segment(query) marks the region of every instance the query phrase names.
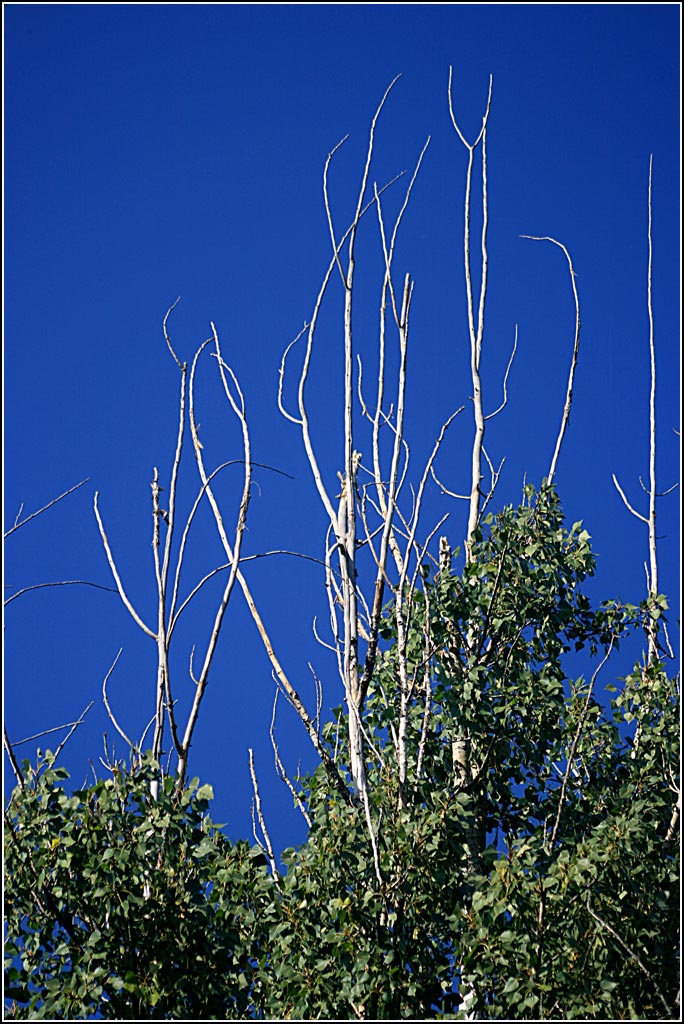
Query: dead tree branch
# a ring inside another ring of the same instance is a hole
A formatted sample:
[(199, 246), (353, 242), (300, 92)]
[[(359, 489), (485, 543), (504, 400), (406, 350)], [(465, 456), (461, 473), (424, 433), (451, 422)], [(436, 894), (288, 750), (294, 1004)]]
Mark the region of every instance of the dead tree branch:
[(265, 844), (265, 848), (259, 840), (255, 828), (254, 833), (255, 839), (262, 849), (266, 852), (273, 877), (277, 883), (280, 877), (270, 838), (263, 814), (259, 789), (254, 764), (253, 748), (249, 748), (248, 752), (249, 756), (249, 766), (254, 795), (254, 804), (258, 821)]
[(124, 648), (120, 648), (110, 668), (104, 678), (102, 688), (103, 702), (109, 718), (117, 731), (127, 744), (131, 750), (135, 749), (134, 745), (119, 725), (111, 709), (107, 695), (107, 683), (115, 668)]
[(14, 775), (20, 788), (23, 789), (25, 785), (23, 775), (19, 767), (7, 734), (6, 728), (3, 723), (3, 740), (5, 749)]
[(579, 299), (576, 281), (576, 276), (568, 250), (562, 243), (553, 238), (546, 236), (541, 237), (528, 235), (519, 236), (530, 240), (547, 241), (559, 247), (564, 252), (568, 265), (573, 293), (576, 313), (575, 332), (572, 356), (567, 386), (565, 403), (559, 432), (548, 476), (549, 483), (553, 480), (562, 443), (569, 420), (572, 402), (574, 377), (579, 353), (581, 320), (580, 313)]
[(54, 499), (37, 511), (31, 514), (22, 520), (19, 519), (23, 507), (23, 503), (20, 508), (13, 526), (3, 534), (5, 539), (14, 532), (52, 507), (64, 498), (78, 489), (90, 480), (90, 476), (86, 478), (63, 493)]
[[(473, 404), (475, 427), (471, 466), (471, 484), (466, 546), (466, 558), (469, 562), (472, 558), (471, 538), (479, 520), (481, 499), (481, 462), (485, 428), (480, 371), (480, 365), (484, 331), (484, 317), (487, 286), (488, 261), (487, 244), (488, 210), (486, 143), (486, 129), (491, 106), (492, 80), (490, 75), (488, 97), (480, 131), (472, 145), (467, 141), (458, 124), (453, 110), (452, 89), (452, 68), (450, 68), (448, 87), (449, 109), (453, 126), (468, 154), (464, 211), (464, 268), (471, 353), (471, 372), (473, 391)], [(470, 245), (471, 189), (474, 155), (479, 144), (481, 147), (482, 203), (481, 263), (480, 293), (476, 325), (474, 304)]]
[(4, 601), (4, 606), (8, 605), (19, 597), (28, 592), (39, 589), (62, 586), (78, 585), (82, 585), (91, 587), (112, 593), (117, 593), (116, 589), (100, 585), (87, 580), (64, 580), (60, 581), (54, 581), (36, 584), (25, 587), (13, 594)]

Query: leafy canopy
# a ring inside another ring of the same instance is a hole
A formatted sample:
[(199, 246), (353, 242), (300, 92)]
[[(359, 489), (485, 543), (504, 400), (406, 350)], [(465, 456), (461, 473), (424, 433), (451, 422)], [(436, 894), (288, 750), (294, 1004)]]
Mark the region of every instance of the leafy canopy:
[[(521, 505), (486, 518), (474, 539), (472, 557), (459, 573), (445, 562), (434, 576), (425, 567), (420, 590), (407, 590), (386, 610), (381, 647), (363, 716), (369, 804), (343, 798), (322, 766), (298, 782), (312, 825), (306, 843), (284, 853), (281, 875), (268, 874), (261, 849), (229, 841), (207, 814), (211, 788), (195, 782), (179, 793), (174, 778), (164, 777), (156, 800), (149, 795), (160, 770), (148, 755), (82, 791), (68, 792), (65, 775), (49, 753), (14, 792), (6, 812), (7, 924), (7, 992), (16, 1018), (204, 1019), (273, 1018), (385, 1019), (478, 1017), (496, 1019), (671, 1019), (676, 1010), (678, 975), (678, 831), (672, 828), (678, 748), (678, 690), (659, 660), (646, 661), (609, 689), (603, 681), (608, 656), (628, 634), (660, 625), (667, 603), (652, 596), (638, 608), (611, 601), (593, 609), (581, 585), (595, 570), (588, 534), (580, 522), (566, 529), (556, 492), (545, 484), (538, 493), (528, 485)], [(342, 711), (324, 729), (323, 740), (343, 774), (350, 764)], [(585, 670), (574, 679), (566, 675), (567, 658)], [(598, 699), (598, 688), (613, 690), (611, 700)]]

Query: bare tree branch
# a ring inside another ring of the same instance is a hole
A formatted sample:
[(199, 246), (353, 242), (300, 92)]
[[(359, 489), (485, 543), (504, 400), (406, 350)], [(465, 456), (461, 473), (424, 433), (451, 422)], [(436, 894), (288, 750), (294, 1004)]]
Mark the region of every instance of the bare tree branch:
[(10, 596), (4, 601), (4, 605), (6, 606), (23, 594), (39, 589), (61, 586), (78, 585), (88, 586), (108, 592), (113, 593), (117, 593), (116, 589), (97, 584), (87, 580), (65, 580), (63, 581), (54, 581), (31, 585), (23, 588)]
[(31, 514), (22, 520), (19, 519), (23, 505), (21, 506), (16, 518), (13, 526), (3, 534), (5, 539), (14, 532), (52, 507), (64, 498), (78, 489), (90, 480), (90, 476), (78, 483), (47, 504), (37, 511)]
[[(265, 848), (272, 874), (277, 883), (280, 877), (269, 834), (264, 818), (261, 805), (261, 801), (255, 769), (253, 752), (252, 748), (249, 748), (249, 766), (254, 795), (254, 802), (257, 816), (265, 844)], [(259, 842), (255, 830), (255, 839)]]
[[(81, 723), (83, 719), (92, 706), (94, 702), (90, 702), (80, 717), (74, 722), (70, 722), (56, 727), (52, 727), (22, 739), (13, 743), (11, 747), (15, 748), (20, 745), (42, 738), (42, 737), (68, 728), (72, 731), (77, 726)], [(61, 743), (60, 749), (65, 744)]]
[(71, 724), (71, 728), (67, 735), (61, 742), (54, 753), (56, 759), (68, 741), (77, 728), (84, 720), (86, 715), (95, 702), (91, 700), (82, 713), (78, 720)]
[(96, 491), (94, 495), (94, 509), (105, 551), (114, 579), (116, 583), (119, 595), (124, 605), (140, 628), (150, 637), (156, 641), (157, 637), (155, 633), (145, 624), (136, 611), (128, 598), (123, 587), (111, 550), (101, 517), (99, 512), (98, 503), (99, 492)]
[(502, 402), (498, 408), (484, 417), (485, 421), (493, 418), (503, 410), (507, 404), (508, 397), (507, 394), (507, 383), (510, 370), (516, 353), (518, 341), (518, 326), (516, 323), (513, 348), (508, 362), (503, 381), (503, 398)]
[(172, 346), (167, 329), (167, 323), (171, 313), (173, 312), (180, 301), (181, 297), (179, 295), (172, 305), (168, 309), (163, 321), (163, 331), (166, 342), (170, 352), (179, 369), (182, 371), (186, 365), (179, 360)]
[(576, 282), (576, 276), (568, 250), (562, 243), (553, 238), (546, 236), (541, 237), (526, 235), (519, 236), (531, 240), (548, 241), (560, 248), (564, 253), (568, 264), (576, 311), (575, 333), (572, 357), (567, 386), (565, 403), (559, 432), (548, 476), (549, 483), (553, 480), (562, 443), (569, 420), (572, 402), (574, 377), (579, 353), (580, 337), (580, 325), (581, 327), (579, 300)]
[[(481, 498), (481, 456), (485, 430), (480, 371), (480, 366), (484, 329), (484, 316), (487, 286), (488, 259), (487, 248), (488, 210), (486, 144), (486, 129), (491, 106), (492, 87), (493, 81), (490, 75), (488, 98), (480, 131), (474, 143), (469, 144), (458, 126), (453, 110), (452, 91), (452, 68), (450, 68), (448, 88), (449, 109), (453, 126), (463, 144), (468, 151), (468, 161), (464, 207), (464, 266), (471, 351), (471, 369), (475, 431), (472, 453), (470, 502), (466, 546), (466, 561), (472, 560), (471, 539), (479, 519)], [(481, 244), (481, 275), (477, 325), (475, 320), (470, 249), (471, 188), (474, 153), (480, 143), (482, 147), (482, 221)]]
[(119, 725), (112, 711), (108, 700), (106, 688), (109, 679), (115, 668), (124, 648), (120, 648), (111, 667), (104, 678), (102, 687), (103, 701), (108, 715), (112, 723), (120, 735), (129, 746), (130, 749), (134, 749), (134, 745)]
[(283, 765), (275, 735), (275, 726), (278, 696), (280, 691), (276, 687), (273, 705), (271, 721), (269, 732), (274, 755), (276, 770), (279, 778), (284, 781), (291, 793), (296, 805), (302, 814), (309, 828), (312, 828), (312, 822), (305, 805), (300, 795), (296, 790), (289, 777)]
[(612, 477), (615, 486), (628, 510), (637, 518), (648, 525), (649, 521), (647, 517), (644, 516), (634, 509), (626, 497), (614, 473), (613, 472)]
[[(649, 474), (650, 484), (649, 507), (649, 548), (651, 572), (651, 591), (658, 595), (659, 589), (656, 535), (656, 500), (657, 496), (656, 477), (656, 420), (655, 409), (656, 387), (656, 368), (653, 307), (652, 302), (652, 260), (653, 256), (652, 235), (652, 179), (653, 157), (651, 153), (649, 165), (648, 202), (648, 261), (647, 284), (647, 299), (649, 326), (650, 378), (649, 419), (650, 428), (649, 437)], [(655, 631), (652, 630), (649, 652), (652, 660), (657, 656), (655, 640)]]
[[(204, 465), (194, 412), (194, 378), (198, 359), (204, 346), (199, 349), (193, 361), (190, 377), (189, 417), (197, 464), (222, 542), (231, 564), (229, 576), (215, 617), (214, 624), (205, 655), (204, 663), (197, 682), (193, 702), (179, 750), (178, 772), (179, 782), (184, 779), (191, 740), (199, 713), (224, 616), (237, 578), (241, 547), (250, 495), (251, 471), (249, 434), (243, 395), (233, 371), (223, 362), (217, 331), (212, 322), (213, 338), (221, 377), (226, 395), (242, 430), (244, 464), (244, 483), (232, 546), (228, 540), (221, 512), (213, 492)], [(235, 395), (228, 382), (228, 376), (231, 380)]]
[(24, 778), (16, 760), (12, 747), (9, 740), (6, 728), (3, 723), (3, 740), (5, 749), (13, 772), (19, 786), (23, 790), (25, 787)]

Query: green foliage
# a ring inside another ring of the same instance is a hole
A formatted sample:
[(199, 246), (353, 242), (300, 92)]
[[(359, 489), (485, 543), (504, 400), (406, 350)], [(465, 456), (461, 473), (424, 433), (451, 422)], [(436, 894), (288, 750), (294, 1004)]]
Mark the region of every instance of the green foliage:
[[(672, 829), (678, 750), (678, 690), (659, 661), (645, 661), (615, 687), (611, 701), (597, 700), (598, 669), (624, 636), (662, 622), (665, 599), (651, 596), (640, 608), (609, 602), (593, 610), (581, 586), (595, 568), (588, 535), (580, 522), (566, 529), (554, 489), (544, 485), (538, 494), (528, 486), (522, 505), (485, 519), (463, 571), (423, 575), (423, 590), (404, 595), (400, 630), (395, 606), (387, 610), (376, 667), (364, 711), (369, 802), (343, 800), (322, 766), (300, 782), (313, 827), (303, 847), (285, 852), (282, 878), (267, 876), (260, 851), (229, 843), (206, 816), (210, 787), (191, 786), (179, 795), (167, 777), (155, 802), (148, 794), (159, 769), (151, 761), (70, 796), (50, 756), (14, 793), (6, 817), (8, 991), (17, 1017), (199, 1018), (318, 1019), (488, 1018), (493, 1019), (670, 1019), (675, 1016), (678, 979), (678, 829)], [(341, 770), (348, 762), (343, 727), (327, 726), (323, 738)], [(567, 676), (579, 657), (585, 675)]]
[(150, 797), (150, 787), (159, 772), (149, 758), (131, 772), (115, 772), (115, 777), (69, 795), (64, 787), (67, 776), (49, 753), (36, 771), (25, 764), (25, 787), (14, 792), (6, 814), (5, 861), (7, 876), (6, 997), (15, 1001), (13, 1016), (19, 1018), (82, 1019), (97, 1013), (113, 1019), (225, 1018), (249, 1015), (253, 959), (261, 944), (257, 922), (260, 906), (270, 886), (263, 863), (244, 842), (233, 846), (205, 815), (212, 787), (193, 784), (177, 796), (172, 778), (164, 778), (157, 800)]

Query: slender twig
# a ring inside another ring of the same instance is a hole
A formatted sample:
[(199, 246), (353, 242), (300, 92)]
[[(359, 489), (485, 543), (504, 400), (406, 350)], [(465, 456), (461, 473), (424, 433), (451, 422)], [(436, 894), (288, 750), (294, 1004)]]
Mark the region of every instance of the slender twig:
[(497, 470), (495, 470), (484, 446), (482, 450), (490, 471), (491, 479), (489, 489), (482, 502), (481, 514), (485, 514), (484, 513), (495, 492), (502, 469), (505, 462), (505, 457), (503, 457)]
[(591, 906), (589, 897), (587, 897), (585, 905), (590, 915), (598, 924), (612, 935), (627, 954), (637, 965), (644, 975), (648, 978), (665, 1010), (667, 1016), (666, 1019), (674, 1019), (673, 1013), (662, 992), (656, 979), (646, 966), (638, 955), (624, 940), (613, 927), (595, 912)]
[(68, 741), (77, 728), (83, 721), (88, 712), (94, 704), (94, 701), (91, 701), (84, 710), (78, 720), (71, 724), (71, 727), (68, 733), (58, 746), (54, 753), (55, 758), (57, 758)]
[[(226, 563), (216, 567), (208, 572), (195, 586), (176, 611), (173, 622), (168, 631), (169, 638), (181, 614), (204, 585), (220, 573), (230, 570), (232, 563)], [(260, 552), (241, 557), (240, 561), (241, 565), (254, 561), (274, 556), (283, 555), (298, 558), (325, 567), (326, 563), (322, 560), (313, 556), (305, 554), (301, 552), (279, 549), (264, 552)], [(333, 573), (337, 570), (331, 569)]]
[(593, 694), (594, 686), (599, 673), (611, 655), (616, 637), (612, 636), (604, 657), (603, 657), (592, 676), (585, 700), (573, 738), (568, 756), (566, 767), (562, 782), (556, 815), (550, 839), (549, 848), (553, 850), (559, 829), (561, 816), (566, 797), (567, 785), (572, 768), (576, 750), (587, 717)]
[(23, 508), (23, 503), (20, 509), (14, 524), (11, 528), (4, 533), (4, 538), (9, 537), (12, 533), (49, 509), (64, 498), (78, 489), (90, 480), (90, 476), (78, 483), (47, 504), (37, 511), (31, 514), (22, 520), (18, 520)]
[(364, 810), (373, 856), (374, 865), (377, 881), (382, 890), (384, 882), (381, 870), (377, 838), (376, 832), (373, 825), (367, 788), (363, 787), (362, 794)]
[(342, 283), (345, 284), (346, 278), (340, 259), (340, 248), (342, 247), (337, 244), (334, 227), (331, 206), (329, 198), (328, 175), (330, 167), (333, 157), (349, 136), (345, 135), (333, 148), (329, 153), (325, 162), (323, 178), (323, 188), (324, 202), (329, 231), (332, 244), (335, 264), (338, 269)]
[(272, 874), (275, 880), (278, 881), (280, 877), (270, 838), (263, 814), (259, 789), (254, 764), (253, 748), (249, 748), (249, 766), (253, 789), (257, 817), (266, 846), (266, 850)]
[(97, 520), (106, 555), (121, 599), (124, 605), (140, 628), (150, 637), (156, 641), (157, 637), (155, 633), (145, 624), (136, 611), (128, 598), (123, 587), (111, 550), (98, 507), (98, 502), (99, 492), (96, 491), (94, 495), (94, 510)]
[(172, 305), (168, 309), (163, 321), (163, 331), (166, 342), (170, 352), (178, 367), (181, 371), (186, 364), (182, 363), (178, 358), (171, 344), (167, 328), (167, 323), (171, 313), (173, 312), (180, 301), (181, 297), (178, 296)]
[(108, 700), (106, 688), (109, 679), (115, 668), (122, 653), (123, 648), (120, 648), (114, 660), (103, 681), (102, 691), (104, 704), (108, 715), (112, 723), (120, 735), (132, 750), (134, 745), (130, 740), (119, 725), (112, 711)]
[[(679, 487), (679, 483), (677, 482), (670, 487), (666, 491), (656, 492), (656, 498), (660, 498), (668, 495)], [(650, 495), (650, 489), (644, 485), (643, 480), (641, 476), (639, 476), (639, 481), (642, 488), (647, 495)]]
[(92, 707), (93, 702), (91, 702), (84, 711), (79, 719), (74, 722), (70, 722), (56, 727), (52, 727), (17, 741), (13, 742), (12, 746), (16, 747), (43, 737), (52, 733), (60, 731), (67, 728), (71, 729), (80, 724), (87, 711)]
[[(167, 526), (162, 573), (165, 596), (167, 591), (169, 567), (175, 522), (175, 501), (183, 447), (185, 428), (185, 408), (187, 385), (187, 363), (183, 363), (180, 367), (181, 373), (179, 404), (179, 421), (176, 450), (171, 475), (169, 494), (169, 507), (167, 513)], [(166, 332), (166, 320), (164, 322), (165, 334), (168, 343)], [(172, 616), (172, 611), (169, 611), (169, 621)], [(183, 559), (179, 554), (179, 565)]]
[[(653, 255), (652, 236), (652, 175), (653, 157), (651, 153), (649, 165), (648, 204), (648, 260), (647, 283), (647, 300), (649, 324), (650, 382), (649, 419), (650, 423), (649, 444), (649, 470), (650, 484), (649, 507), (649, 546), (651, 573), (651, 589), (653, 594), (658, 594), (658, 574), (656, 532), (656, 424), (655, 409), (656, 387), (656, 367), (652, 294), (652, 259)], [(655, 648), (655, 636), (651, 636), (650, 656), (653, 660), (657, 655)]]
[(427, 462), (417, 491), (415, 505), (412, 517), (404, 562), (404, 569), (399, 580), (398, 589), (402, 590), (406, 580), (409, 553), (413, 549), (420, 513), (425, 486), (432, 466), (440, 449), (447, 431), (456, 417), (464, 410), (462, 405), (450, 415), (442, 426)]
[(614, 473), (613, 472), (612, 477), (615, 486), (628, 510), (637, 518), (648, 525), (650, 520), (634, 509), (625, 495)]
[(276, 770), (279, 778), (284, 781), (291, 793), (298, 808), (302, 814), (309, 828), (312, 828), (312, 822), (304, 803), (300, 795), (296, 790), (285, 769), (281, 758), (277, 742), (275, 736), (275, 727), (278, 697), (280, 691), (276, 687), (273, 705), (271, 721), (269, 732), (275, 760)]
[[(170, 640), (181, 612), (189, 603), (202, 586), (217, 573), (230, 568), (231, 563), (219, 566), (209, 572), (195, 587), (176, 611), (180, 580), (180, 576), (184, 561), (184, 554), (191, 527), (202, 498), (205, 494), (207, 484), (202, 484), (191, 509), (187, 517), (178, 552), (173, 592), (169, 613), (169, 623), (167, 639)], [(220, 464), (207, 478), (207, 483), (211, 482), (223, 469), (235, 465), (244, 465), (244, 459), (233, 459)], [(290, 475), (281, 470), (266, 464), (253, 462), (251, 466), (269, 470), (291, 479)], [(241, 558), (242, 562), (280, 552), (268, 552)], [(299, 557), (310, 557), (294, 552), (281, 552), (300, 555)]]
[(25, 788), (24, 778), (18, 764), (8, 737), (6, 728), (3, 723), (3, 740), (5, 749), (13, 772), (18, 784), (22, 790)]
[(516, 353), (518, 341), (518, 326), (516, 323), (513, 348), (505, 372), (503, 382), (503, 400), (498, 408), (484, 417), (485, 421), (491, 419), (500, 413), (506, 407), (508, 398), (507, 393), (507, 383), (510, 370)]
[[(335, 253), (332, 257), (315, 301), (312, 317), (306, 328), (307, 342), (298, 385), (298, 394), (299, 420), (284, 412), (287, 418), (300, 424), (306, 454), (318, 493), (333, 528), (337, 525), (337, 514), (322, 480), (322, 475), (314, 449), (309, 420), (305, 399), (306, 387), (309, 375), (314, 339), (322, 304), (342, 247), (358, 226), (358, 222), (375, 202), (375, 197), (361, 209), (358, 219), (354, 220), (340, 240)], [(403, 172), (393, 178), (379, 191), (380, 196), (402, 176)], [(281, 388), (285, 361), (281, 361)], [(292, 342), (286, 351), (292, 347)], [(296, 340), (301, 336), (301, 331)]]
[(351, 802), (351, 796), (334, 762), (320, 739), (315, 723), (307, 711), (302, 700), (287, 676), (276, 654), (267, 630), (259, 613), (251, 591), (242, 572), (238, 569), (237, 578), (265, 650), (279, 683), (282, 685), (285, 695), (296, 711), (306, 730), (313, 745), (323, 764), (327, 774), (334, 786), (347, 802)]
[(287, 346), (282, 354), (279, 370), (278, 399), (278, 406), (282, 415), (291, 422), (299, 426), (303, 425), (302, 419), (289, 413), (285, 407), (283, 395), (285, 371), (287, 358), (291, 350), (295, 345), (308, 330), (310, 325), (305, 322), (303, 328)]
[(161, 756), (164, 724), (164, 698), (169, 709), (173, 742), (179, 753), (178, 738), (173, 717), (169, 670), (167, 632), (166, 587), (167, 579), (160, 561), (160, 526), (161, 512), (159, 504), (159, 495), (161, 488), (158, 482), (158, 469), (154, 466), (154, 476), (151, 484), (152, 500), (153, 539), (152, 543), (157, 589), (157, 629), (156, 640), (158, 660), (157, 671), (156, 718), (152, 749), (154, 760), (159, 760)]
[(13, 594), (4, 601), (4, 606), (8, 605), (22, 595), (30, 591), (44, 588), (61, 586), (76, 585), (83, 585), (106, 591), (112, 593), (117, 593), (116, 589), (97, 584), (87, 580), (66, 580), (62, 581), (54, 581), (37, 584), (25, 587)]
[[(656, 523), (656, 499), (661, 496), (657, 491), (656, 474), (656, 362), (652, 292), (652, 268), (653, 256), (652, 233), (652, 180), (653, 160), (652, 153), (649, 162), (648, 193), (648, 228), (647, 232), (648, 252), (647, 277), (647, 304), (649, 328), (650, 380), (649, 411), (649, 486), (647, 490), (639, 476), (640, 484), (649, 496), (649, 511), (647, 517), (634, 509), (627, 499), (615, 475), (612, 475), (613, 482), (628, 510), (648, 527), (648, 537), (650, 573), (647, 568), (647, 588), (650, 596), (656, 596), (659, 590)], [(654, 619), (647, 624), (646, 631), (648, 646), (648, 665), (658, 660), (659, 652), (658, 637), (659, 623)], [(640, 724), (638, 721), (635, 744), (640, 736)], [(670, 493), (671, 487), (665, 494)]]
[(574, 377), (579, 353), (581, 324), (579, 300), (575, 273), (570, 255), (564, 244), (549, 236), (540, 236), (521, 235), (522, 238), (541, 241), (548, 241), (560, 248), (565, 255), (568, 265), (573, 293), (576, 312), (574, 344), (566, 392), (566, 396), (560, 428), (548, 476), (549, 483), (553, 480), (562, 443), (569, 420), (572, 402)]
[(457, 494), (448, 489), (437, 477), (433, 467), (431, 467), (430, 473), (434, 481), (440, 489), (442, 493), (455, 499), (464, 500), (470, 500), (470, 495)]

